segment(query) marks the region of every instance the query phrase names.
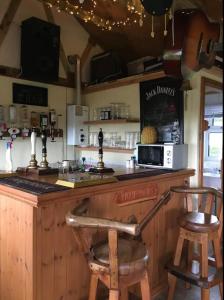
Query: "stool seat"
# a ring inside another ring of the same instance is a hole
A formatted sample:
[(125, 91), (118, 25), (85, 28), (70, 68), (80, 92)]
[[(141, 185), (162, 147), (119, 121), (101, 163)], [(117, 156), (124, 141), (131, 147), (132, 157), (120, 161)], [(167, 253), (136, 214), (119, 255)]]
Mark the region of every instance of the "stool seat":
[[(148, 251), (143, 243), (135, 240), (128, 240), (120, 238), (118, 240), (118, 250), (119, 272), (120, 275), (130, 275), (131, 273), (138, 272), (144, 270), (149, 258)], [(99, 261), (98, 262), (109, 266), (109, 250), (108, 243), (105, 242), (104, 244), (96, 245), (92, 250), (92, 254), (95, 259), (95, 262)]]
[(220, 223), (218, 219), (215, 215), (205, 213), (195, 212), (189, 212), (191, 213), (187, 213), (180, 218), (179, 220), (179, 224), (181, 227), (194, 232), (202, 233), (206, 233), (213, 232), (217, 230), (218, 230)]

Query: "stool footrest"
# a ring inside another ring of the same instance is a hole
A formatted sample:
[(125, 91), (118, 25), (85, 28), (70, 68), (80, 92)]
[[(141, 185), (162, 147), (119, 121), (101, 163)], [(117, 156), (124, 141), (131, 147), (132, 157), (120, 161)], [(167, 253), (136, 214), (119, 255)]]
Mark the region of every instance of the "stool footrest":
[(222, 282), (223, 278), (223, 268), (218, 269), (214, 268), (209, 268), (209, 274), (208, 278), (203, 278), (198, 274), (194, 274), (189, 271), (185, 265), (184, 267), (181, 263), (180, 266), (175, 266), (174, 267), (173, 262), (169, 262), (166, 266), (167, 271), (178, 278), (190, 283), (191, 284), (198, 286), (198, 287), (208, 289)]

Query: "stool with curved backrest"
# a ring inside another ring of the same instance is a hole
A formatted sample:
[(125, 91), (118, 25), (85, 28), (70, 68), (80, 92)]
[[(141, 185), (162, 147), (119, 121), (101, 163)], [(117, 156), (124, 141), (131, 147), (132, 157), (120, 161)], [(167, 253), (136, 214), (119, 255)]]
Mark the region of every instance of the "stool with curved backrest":
[[(67, 225), (72, 226), (74, 230), (74, 236), (81, 252), (86, 256), (91, 273), (91, 278), (89, 296), (89, 300), (96, 300), (98, 280), (102, 281), (109, 288), (109, 300), (114, 300), (123, 299), (128, 300), (128, 287), (140, 282), (142, 298), (144, 300), (150, 300), (151, 298), (148, 274), (148, 269), (147, 265), (149, 257), (146, 247), (139, 237), (141, 232), (154, 216), (163, 204), (166, 204), (170, 198), (170, 193), (168, 192), (163, 194), (159, 201), (156, 204), (139, 224), (117, 222), (112, 220), (92, 217), (87, 216), (89, 199), (84, 199), (81, 204), (66, 215), (66, 221)], [(98, 244), (89, 246), (85, 235), (81, 232), (83, 228), (95, 228), (108, 230), (108, 240)], [(118, 231), (120, 234), (124, 233), (123, 236), (119, 236)], [(135, 238), (130, 238), (132, 236)]]
[[(223, 218), (222, 216), (223, 212), (222, 193), (213, 188), (205, 187), (196, 188), (184, 187), (171, 187), (171, 192), (184, 194), (187, 206), (187, 212), (179, 220), (180, 231), (175, 254), (173, 262), (172, 262), (167, 265), (169, 282), (168, 300), (173, 300), (177, 277), (189, 284), (193, 284), (201, 288), (201, 300), (208, 300), (210, 297), (210, 288), (216, 285), (219, 285), (221, 300), (223, 293), (223, 274), (221, 250), (221, 239)], [(198, 274), (193, 274), (191, 269), (192, 265), (192, 260), (197, 260), (200, 264), (200, 270)], [(193, 211), (193, 200), (192, 195), (197, 193), (199, 207), (198, 212)], [(181, 259), (184, 241), (188, 241), (187, 260)], [(212, 241), (214, 248), (214, 258), (208, 256), (208, 246), (210, 241)], [(199, 244), (201, 248), (200, 255), (194, 254), (195, 244)], [(216, 214), (212, 214), (213, 210), (215, 210)], [(208, 266), (210, 265), (214, 268)]]

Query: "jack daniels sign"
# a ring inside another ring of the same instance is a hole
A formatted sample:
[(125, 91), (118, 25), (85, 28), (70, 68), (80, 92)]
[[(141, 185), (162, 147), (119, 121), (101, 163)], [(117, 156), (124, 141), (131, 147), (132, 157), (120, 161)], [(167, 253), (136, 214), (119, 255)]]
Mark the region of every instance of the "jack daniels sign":
[(144, 127), (149, 126), (156, 127), (158, 134), (158, 143), (167, 143), (184, 144), (184, 122), (183, 113), (184, 115), (183, 106), (183, 91), (180, 90), (181, 80), (176, 79), (167, 77), (159, 79), (142, 82), (140, 84), (140, 120), (141, 132)]

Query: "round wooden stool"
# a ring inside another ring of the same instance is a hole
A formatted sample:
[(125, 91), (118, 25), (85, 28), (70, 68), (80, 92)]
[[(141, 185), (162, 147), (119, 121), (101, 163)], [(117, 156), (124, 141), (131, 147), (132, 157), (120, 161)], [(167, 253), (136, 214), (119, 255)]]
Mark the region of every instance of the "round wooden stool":
[[(173, 300), (177, 277), (187, 282), (188, 286), (192, 284), (199, 286), (201, 289), (201, 300), (209, 300), (210, 288), (218, 284), (219, 284), (221, 299), (223, 294), (223, 274), (221, 250), (220, 240), (222, 231), (222, 215), (223, 211), (222, 198), (222, 193), (212, 188), (208, 188), (204, 187), (200, 188), (178, 187), (172, 187), (170, 191), (177, 193), (181, 193), (185, 195), (188, 210), (186, 214), (182, 216), (179, 220), (180, 231), (175, 254), (173, 262), (167, 264), (169, 285), (168, 300)], [(196, 212), (192, 211), (192, 194), (198, 194), (199, 198), (198, 202), (201, 209), (204, 206), (203, 212)], [(196, 260), (200, 262), (200, 270), (198, 274), (194, 274), (191, 272), (192, 264), (192, 260)], [(215, 259), (208, 256), (208, 248), (210, 240), (213, 243)], [(187, 259), (183, 259), (181, 257), (184, 244), (184, 240), (188, 242)], [(199, 256), (194, 254), (193, 248), (196, 243), (200, 245), (201, 249)], [(210, 270), (209, 265), (216, 267), (215, 270)], [(213, 209), (217, 211), (216, 215), (211, 214)], [(201, 198), (206, 197), (206, 199)]]
[[(140, 223), (124, 223), (111, 220), (87, 216), (89, 199), (85, 199), (80, 205), (67, 214), (66, 219), (66, 223), (74, 228), (74, 235), (80, 250), (86, 257), (91, 273), (91, 278), (89, 296), (89, 300), (96, 300), (98, 281), (102, 281), (109, 290), (109, 300), (128, 300), (128, 287), (140, 282), (141, 294), (143, 300), (148, 300), (152, 299), (151, 297), (148, 273), (148, 263), (149, 257), (147, 249), (145, 245), (142, 241), (140, 235), (143, 229), (149, 222), (163, 204), (167, 203), (170, 197), (170, 192), (166, 192), (160, 199), (153, 208), (143, 219)], [(88, 243), (92, 238), (87, 236), (88, 231), (82, 232), (83, 228), (93, 229), (94, 228), (108, 230), (108, 239), (94, 245)], [(136, 222), (135, 218), (131, 220)]]

